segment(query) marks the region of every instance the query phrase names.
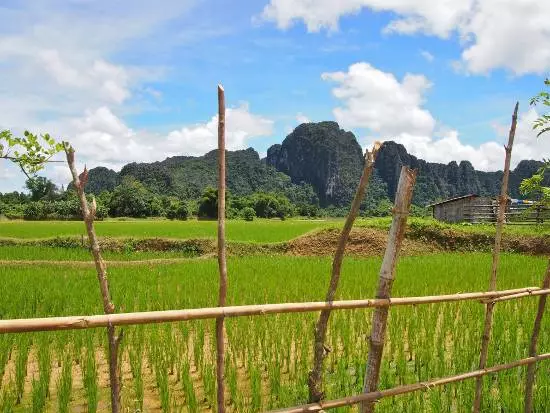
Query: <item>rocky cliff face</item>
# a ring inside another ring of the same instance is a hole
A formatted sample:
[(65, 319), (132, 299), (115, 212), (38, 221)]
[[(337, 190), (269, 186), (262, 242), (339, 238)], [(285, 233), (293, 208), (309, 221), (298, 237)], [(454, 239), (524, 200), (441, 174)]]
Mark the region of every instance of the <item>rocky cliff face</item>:
[(351, 202), (361, 171), (364, 160), (361, 148), (352, 133), (342, 130), (336, 122), (319, 122), (299, 125), (280, 145), (274, 145), (268, 149), (266, 160), (267, 164), (288, 175), (294, 183), (298, 184), (302, 182), (310, 183), (317, 192), (321, 205), (347, 206)]
[[(403, 145), (388, 140), (383, 146), (378, 156), (375, 166), (381, 178), (388, 185), (388, 197), (393, 201), (401, 167), (405, 164), (419, 170), (413, 201), (416, 205), (425, 205), (436, 200), (449, 198), (473, 193), (476, 194), (493, 196), (499, 194), (502, 179), (503, 171), (490, 172), (476, 171), (469, 161), (462, 161), (458, 164), (454, 161), (448, 164), (430, 163), (409, 154)], [(509, 185), (511, 197), (520, 198), (519, 187), (522, 180), (530, 176), (541, 166), (543, 162), (523, 160), (511, 173)]]

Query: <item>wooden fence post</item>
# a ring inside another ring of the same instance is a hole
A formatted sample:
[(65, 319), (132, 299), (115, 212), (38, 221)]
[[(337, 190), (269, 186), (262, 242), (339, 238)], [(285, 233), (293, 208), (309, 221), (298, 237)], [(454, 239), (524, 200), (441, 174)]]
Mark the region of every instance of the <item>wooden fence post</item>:
[[(395, 269), (402, 241), (404, 237), (416, 176), (416, 171), (403, 166), (401, 170), (393, 211), (393, 217), (385, 253), (380, 271), (378, 288), (376, 298), (390, 298), (394, 277)], [(369, 351), (364, 386), (364, 393), (376, 392), (378, 386), (389, 308), (385, 307), (375, 309), (372, 320), (372, 329), (369, 344)], [(361, 413), (374, 413), (375, 406), (374, 401), (361, 402)]]
[[(225, 193), (226, 187), (225, 142), (225, 99), (223, 85), (218, 85), (218, 193), (218, 255), (219, 277), (219, 306), (223, 308), (226, 304), (227, 288), (227, 271), (225, 237)], [(225, 340), (224, 317), (220, 317), (216, 319), (216, 336), (217, 358), (216, 362), (217, 386), (217, 408), (218, 413), (225, 413), (225, 399), (224, 395), (225, 391)]]
[[(358, 214), (360, 206), (365, 194), (367, 185), (374, 166), (377, 154), (380, 148), (380, 142), (375, 142), (372, 152), (366, 151), (364, 168), (353, 200), (347, 217), (339, 239), (333, 262), (330, 282), (325, 301), (329, 303), (333, 302), (337, 291), (346, 244), (355, 220)], [(324, 398), (324, 393), (322, 389), (323, 381), (323, 363), (327, 353), (325, 347), (326, 334), (331, 311), (329, 308), (321, 311), (315, 328), (314, 357), (313, 367), (308, 377), (309, 399), (310, 403), (317, 402)]]
[[(73, 183), (78, 195), (87, 232), (91, 251), (95, 264), (103, 302), (104, 314), (113, 314), (115, 311), (115, 307), (111, 300), (107, 274), (107, 268), (101, 254), (98, 240), (95, 232), (94, 223), (96, 208), (96, 203), (94, 198), (90, 207), (87, 200), (84, 189), (88, 178), (88, 172), (86, 166), (83, 172), (79, 175), (76, 168), (75, 163), (74, 149), (66, 142), (63, 143), (67, 159), (67, 162), (73, 178)], [(118, 363), (118, 348), (123, 335), (122, 329), (120, 335), (116, 336), (115, 327), (109, 323), (107, 327), (107, 331), (109, 346), (109, 370), (111, 393), (111, 408), (113, 413), (118, 413), (120, 410), (120, 387)]]
[[(498, 271), (503, 227), (504, 223), (508, 197), (508, 186), (511, 157), (517, 122), (517, 118), (519, 103), (516, 103), (512, 119), (508, 142), (507, 146), (505, 146), (505, 164), (500, 195), (498, 199), (498, 206), (494, 248), (493, 252), (492, 269), (489, 288), (489, 291), (496, 291)], [(480, 353), (479, 369), (481, 370), (486, 367), (488, 352), (488, 348), (490, 340), (494, 307), (495, 303), (488, 302), (486, 308), (485, 320)], [(475, 398), (474, 397), (473, 413), (479, 413), (481, 406), (481, 402), (483, 381), (483, 377), (481, 376), (476, 379)]]
[[(530, 343), (529, 350), (529, 356), (531, 357), (536, 355), (537, 351), (538, 338), (545, 309), (546, 303), (546, 295), (542, 295), (539, 299), (538, 307)], [(524, 403), (524, 413), (532, 413), (533, 409), (533, 389), (535, 378), (536, 368), (536, 364), (529, 364), (527, 370)], [(545, 277), (543, 281), (543, 288), (547, 289), (550, 288), (550, 258), (548, 261)]]

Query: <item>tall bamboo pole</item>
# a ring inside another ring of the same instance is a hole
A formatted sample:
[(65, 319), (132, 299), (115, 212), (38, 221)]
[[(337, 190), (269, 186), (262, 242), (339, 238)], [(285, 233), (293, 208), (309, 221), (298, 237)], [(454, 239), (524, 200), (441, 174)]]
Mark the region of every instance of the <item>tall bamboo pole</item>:
[[(508, 197), (508, 186), (512, 149), (515, 135), (519, 102), (515, 106), (511, 126), (509, 133), (508, 143), (505, 147), (505, 162), (500, 195), (498, 199), (498, 211), (495, 236), (495, 242), (493, 252), (492, 268), (489, 289), (489, 291), (495, 291), (497, 284), (497, 277), (499, 265), (502, 234), (505, 217), (505, 213)], [(492, 302), (488, 302), (486, 308), (485, 320), (480, 354), (479, 369), (484, 369), (487, 363), (488, 351), (491, 333), (494, 308), (495, 304)], [(474, 399), (473, 412), (478, 413), (481, 407), (481, 402), (483, 382), (483, 377), (479, 376), (476, 380), (475, 397)]]
[[(222, 85), (218, 85), (218, 193), (218, 248), (219, 284), (219, 307), (223, 307), (226, 305), (227, 287), (227, 271), (225, 237), (225, 201), (226, 181), (225, 148), (225, 102), (224, 89)], [(220, 317), (216, 319), (216, 336), (217, 358), (216, 362), (217, 370), (217, 409), (218, 413), (225, 413), (225, 400), (224, 396), (225, 390), (225, 342), (224, 317)]]
[[(390, 298), (394, 279), (396, 265), (402, 241), (404, 237), (416, 176), (416, 172), (403, 165), (401, 172), (396, 195), (392, 223), (390, 230), (386, 249), (380, 272), (378, 288), (376, 298)], [(378, 385), (389, 309), (389, 307), (375, 309), (372, 320), (372, 330), (369, 343), (369, 351), (364, 386), (364, 393), (376, 392)], [(361, 413), (374, 413), (375, 406), (374, 401), (366, 401), (361, 404)]]
[[(545, 309), (547, 296), (542, 294), (539, 299), (538, 307), (529, 348), (529, 356), (535, 356), (537, 352), (538, 338)], [(533, 409), (533, 388), (535, 379), (536, 365), (530, 364), (527, 369), (524, 403), (524, 413), (532, 413)], [(550, 258), (548, 261), (545, 278), (544, 277), (542, 288), (546, 289), (550, 288)]]
[[(380, 146), (380, 142), (375, 142), (372, 152), (366, 151), (364, 167), (351, 207), (340, 236), (333, 262), (330, 282), (325, 300), (328, 304), (333, 302), (337, 291), (346, 244), (366, 191), (367, 184), (371, 175)], [(325, 345), (326, 333), (331, 312), (330, 308), (321, 311), (315, 328), (314, 357), (313, 367), (308, 379), (309, 395), (309, 400), (311, 403), (320, 401), (324, 397), (324, 393), (322, 389), (323, 379), (323, 363), (327, 353)]]
[[(73, 183), (78, 195), (87, 232), (93, 258), (95, 263), (103, 304), (104, 314), (113, 314), (115, 311), (115, 307), (111, 300), (107, 274), (107, 268), (101, 254), (99, 244), (94, 227), (94, 223), (96, 208), (95, 198), (89, 206), (85, 193), (85, 187), (88, 177), (88, 172), (86, 167), (80, 176), (76, 170), (74, 150), (67, 142), (63, 143), (70, 171), (73, 179)], [(116, 336), (115, 326), (110, 323), (107, 326), (107, 331), (109, 346), (109, 370), (111, 393), (111, 408), (113, 413), (118, 413), (120, 410), (120, 390), (118, 364), (118, 350), (122, 335)]]

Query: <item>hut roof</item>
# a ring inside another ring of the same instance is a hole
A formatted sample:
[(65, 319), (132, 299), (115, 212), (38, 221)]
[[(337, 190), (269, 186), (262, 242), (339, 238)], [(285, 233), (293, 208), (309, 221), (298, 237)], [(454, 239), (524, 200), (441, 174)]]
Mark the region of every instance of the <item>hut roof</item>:
[(427, 205), (427, 207), (434, 207), (434, 206), (443, 204), (456, 201), (458, 200), (470, 198), (476, 198), (480, 195), (474, 194), (470, 194), (462, 196), (452, 198), (442, 201)]

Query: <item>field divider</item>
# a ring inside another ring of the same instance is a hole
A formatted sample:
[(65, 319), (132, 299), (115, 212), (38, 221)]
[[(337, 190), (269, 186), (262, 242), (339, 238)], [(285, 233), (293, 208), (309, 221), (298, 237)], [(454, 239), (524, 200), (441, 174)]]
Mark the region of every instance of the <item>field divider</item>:
[(504, 364), (498, 365), (457, 375), (420, 382), (408, 385), (400, 386), (384, 390), (367, 393), (331, 400), (305, 405), (271, 411), (271, 413), (289, 413), (316, 412), (328, 409), (353, 405), (365, 402), (374, 402), (383, 398), (390, 397), (422, 390), (429, 390), (435, 387), (458, 382), (487, 375), (514, 368), (533, 364), (541, 361), (550, 359), (550, 353), (546, 353), (531, 357)]
[[(86, 316), (74, 316), (39, 318), (0, 320), (0, 333), (12, 333), (42, 331), (85, 329), (113, 326), (147, 324), (205, 319), (215, 319), (221, 317), (236, 317), (291, 313), (314, 312), (328, 309), (333, 310), (355, 309), (412, 305), (464, 301), (495, 299), (507, 296), (517, 298), (532, 295), (543, 295), (538, 287), (527, 287), (523, 288), (498, 291), (462, 293), (433, 296), (407, 297), (399, 297), (384, 299), (345, 300), (330, 302), (309, 302), (264, 304), (203, 308), (159, 311), (105, 314)], [(550, 290), (544, 290), (544, 294), (550, 294)]]

